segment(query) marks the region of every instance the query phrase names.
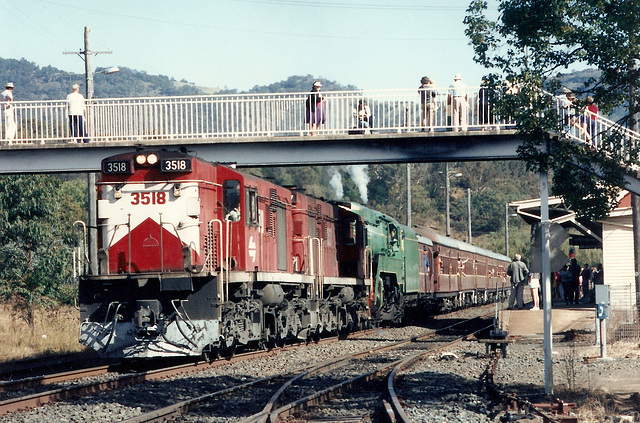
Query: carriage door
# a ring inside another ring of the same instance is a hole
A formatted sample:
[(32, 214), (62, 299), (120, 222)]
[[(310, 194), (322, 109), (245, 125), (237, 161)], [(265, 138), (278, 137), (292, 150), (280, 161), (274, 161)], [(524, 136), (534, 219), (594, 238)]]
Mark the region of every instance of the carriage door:
[(281, 207), (276, 207), (276, 228), (277, 232), (276, 236), (277, 240), (278, 270), (287, 271), (287, 239), (286, 220), (286, 216), (285, 209)]

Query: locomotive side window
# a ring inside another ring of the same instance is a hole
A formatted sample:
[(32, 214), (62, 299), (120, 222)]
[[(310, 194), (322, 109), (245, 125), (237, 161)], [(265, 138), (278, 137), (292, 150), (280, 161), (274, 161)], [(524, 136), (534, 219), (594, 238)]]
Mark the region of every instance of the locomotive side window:
[(398, 242), (398, 233), (397, 229), (395, 225), (389, 225), (389, 240), (391, 244), (394, 244)]
[(225, 180), (223, 183), (223, 213), (225, 217), (225, 220), (236, 221), (236, 222), (240, 220), (240, 182), (237, 180)]
[(357, 230), (356, 221), (355, 219), (348, 221), (348, 224), (346, 236), (346, 245), (356, 245), (357, 235)]
[(255, 189), (247, 188), (245, 193), (246, 209), (246, 224), (249, 226), (258, 226), (258, 209), (257, 192)]

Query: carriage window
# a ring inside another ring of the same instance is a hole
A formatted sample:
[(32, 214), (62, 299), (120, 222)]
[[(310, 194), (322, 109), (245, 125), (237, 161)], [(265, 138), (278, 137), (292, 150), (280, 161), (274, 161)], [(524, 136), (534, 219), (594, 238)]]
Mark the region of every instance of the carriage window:
[(240, 182), (237, 180), (225, 180), (223, 183), (223, 212), (226, 220), (236, 221), (240, 221)]
[(245, 202), (246, 200), (246, 224), (249, 226), (258, 226), (258, 213), (257, 190), (248, 188), (246, 190)]

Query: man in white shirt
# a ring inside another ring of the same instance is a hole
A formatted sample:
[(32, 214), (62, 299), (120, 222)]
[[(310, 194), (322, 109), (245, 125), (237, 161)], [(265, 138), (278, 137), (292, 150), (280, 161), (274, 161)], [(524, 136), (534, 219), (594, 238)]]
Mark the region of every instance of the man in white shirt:
[(450, 87), (450, 97), (452, 109), (452, 124), (454, 131), (467, 131), (468, 98), (467, 87), (462, 81), (462, 76), (458, 73), (454, 77), (454, 82)]
[(14, 109), (13, 106), (13, 93), (14, 83), (9, 82), (5, 85), (5, 89), (0, 96), (0, 107), (3, 112), (5, 124), (5, 138), (11, 145), (16, 136), (17, 128)]
[(67, 97), (68, 107), (69, 123), (71, 134), (76, 141), (81, 143), (80, 138), (83, 138), (85, 143), (88, 142), (84, 124), (84, 115), (86, 108), (84, 96), (79, 93), (79, 85), (75, 84), (72, 88), (72, 92)]

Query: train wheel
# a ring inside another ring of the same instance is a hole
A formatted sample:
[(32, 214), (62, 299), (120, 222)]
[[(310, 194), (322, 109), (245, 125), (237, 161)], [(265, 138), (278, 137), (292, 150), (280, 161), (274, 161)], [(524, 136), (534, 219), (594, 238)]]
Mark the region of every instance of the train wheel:
[(346, 315), (344, 313), (340, 313), (339, 315), (338, 328), (338, 335), (339, 339), (345, 339), (347, 338), (349, 333), (350, 333), (349, 326), (347, 323), (346, 319)]
[(212, 362), (218, 359), (220, 355), (220, 349), (218, 345), (209, 344), (209, 345), (204, 348), (202, 353), (202, 357), (204, 361)]
[(264, 343), (267, 349), (273, 349), (278, 346), (277, 345), (277, 337), (275, 333), (275, 328), (271, 325), (267, 325), (264, 330)]
[(220, 356), (226, 358), (230, 358), (234, 356), (236, 352), (237, 346), (237, 344), (235, 338), (233, 338), (230, 340), (228, 339), (223, 342), (222, 345)]

